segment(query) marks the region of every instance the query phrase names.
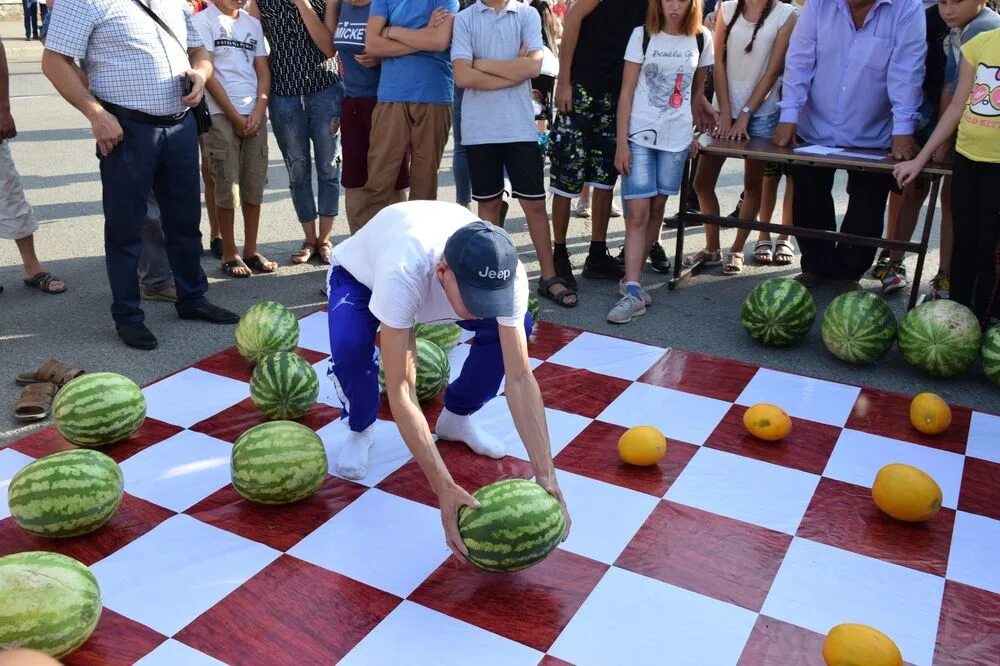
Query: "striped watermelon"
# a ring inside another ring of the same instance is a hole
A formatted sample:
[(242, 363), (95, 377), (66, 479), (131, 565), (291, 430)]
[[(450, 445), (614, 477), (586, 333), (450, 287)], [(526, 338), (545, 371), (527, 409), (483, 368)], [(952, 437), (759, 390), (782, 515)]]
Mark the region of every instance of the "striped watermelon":
[[(450, 365), (447, 355), (439, 346), (425, 339), (417, 338), (416, 342), (417, 354), (416, 393), (419, 402), (429, 401), (436, 397), (448, 384), (450, 377)], [(384, 390), (385, 382), (384, 369), (379, 357), (379, 386)]]
[(264, 301), (253, 306), (241, 317), (235, 332), (237, 348), (240, 354), (252, 364), (259, 363), (264, 356), (279, 351), (292, 351), (297, 347), (299, 335), (299, 324), (293, 313), (277, 302)]
[(271, 420), (300, 418), (315, 404), (319, 391), (318, 377), (312, 366), (295, 352), (282, 351), (265, 356), (253, 371), (250, 384), (250, 394), (255, 406)]
[(291, 421), (275, 421), (253, 427), (241, 435), (234, 445), (231, 456), (231, 470), (233, 487), (242, 497), (255, 502), (266, 504), (282, 504), (295, 502), (306, 498), (318, 489), (323, 483), (328, 471), (328, 461), (323, 442), (317, 434), (307, 427)]
[(796, 280), (785, 278), (769, 278), (756, 286), (745, 301), (742, 309), (741, 322), (753, 339), (766, 345), (779, 347), (791, 345), (806, 335), (812, 326), (816, 313), (816, 309), (812, 298), (807, 289)]
[(527, 568), (545, 559), (559, 545), (566, 528), (565, 517), (558, 501), (537, 483), (523, 479), (509, 479), (485, 486), (474, 493), (482, 506), (478, 509), (463, 506), (459, 512), (459, 531), (468, 550), (468, 561), (486, 571), (509, 572)]
[(891, 309), (883, 299), (871, 292), (855, 291), (842, 294), (833, 300), (824, 315), (821, 325), (822, 338), (828, 350), (836, 357), (846, 362), (856, 364), (868, 364), (876, 362), (888, 351), (896, 337), (897, 321)]
[(95, 450), (75, 449), (46, 456), (27, 465), (14, 476), (8, 489), (8, 502), (12, 519), (23, 529), (34, 534), (47, 537), (74, 537), (97, 530), (110, 520), (120, 504), (123, 493), (123, 474), (117, 463), (109, 457)]
[(74, 559), (60, 554), (40, 551), (28, 551), (0, 557), (0, 653), (6, 648), (21, 647), (35, 649), (57, 658), (69, 654), (86, 642), (98, 624), (102, 610), (101, 595), (97, 579), (86, 566)]
[(1000, 386), (1000, 325), (993, 325), (986, 333), (983, 338), (983, 342), (981, 350), (982, 363), (985, 374), (994, 384)]
[(143, 424), (146, 414), (146, 402), (139, 387), (131, 380), (119, 374), (107, 372), (82, 374), (59, 390), (53, 402), (52, 413), (56, 427), (66, 440), (83, 447), (97, 447), (120, 441), (132, 435)]
[(898, 334), (899, 348), (907, 362), (936, 377), (951, 377), (964, 372), (973, 362), (978, 354), (981, 340), (981, 329), (978, 321), (970, 309), (952, 300), (943, 299), (926, 302), (908, 312), (901, 321)]
[(457, 345), (460, 339), (462, 330), (457, 324), (450, 323), (444, 324), (427, 324), (417, 323), (414, 328), (414, 333), (417, 338), (422, 338), (435, 343), (447, 354)]

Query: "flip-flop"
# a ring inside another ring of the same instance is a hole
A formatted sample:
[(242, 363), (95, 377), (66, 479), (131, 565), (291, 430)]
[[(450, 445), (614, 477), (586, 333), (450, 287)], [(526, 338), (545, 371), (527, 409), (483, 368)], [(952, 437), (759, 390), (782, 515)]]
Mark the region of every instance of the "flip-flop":
[[(252, 272), (246, 263), (240, 258), (238, 258), (227, 262), (223, 262), (220, 268), (227, 276), (240, 279), (252, 277)], [(239, 268), (247, 269), (247, 273), (238, 273), (234, 271)]]
[[(68, 288), (63, 281), (49, 272), (45, 271), (36, 274), (29, 279), (24, 280), (25, 285), (39, 290), (48, 294), (57, 294), (65, 292)], [(63, 282), (64, 285), (62, 289), (55, 289), (51, 286), (53, 282)]]
[[(258, 253), (244, 258), (244, 262), (251, 270), (262, 273), (274, 273), (278, 266), (263, 255)], [(267, 265), (272, 264), (270, 267)]]

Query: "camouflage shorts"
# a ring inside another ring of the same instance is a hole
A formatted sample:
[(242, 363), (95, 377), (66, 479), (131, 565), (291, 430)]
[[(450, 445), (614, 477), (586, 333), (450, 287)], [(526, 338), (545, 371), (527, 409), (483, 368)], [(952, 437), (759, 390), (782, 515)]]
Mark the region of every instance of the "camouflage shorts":
[(550, 189), (553, 193), (571, 197), (579, 195), (585, 183), (603, 189), (613, 189), (618, 175), (614, 165), (616, 142), (616, 123), (617, 101), (616, 96), (610, 93), (596, 98), (580, 85), (574, 85), (572, 111), (568, 113), (558, 113), (549, 138), (548, 151), (551, 164), (550, 171)]

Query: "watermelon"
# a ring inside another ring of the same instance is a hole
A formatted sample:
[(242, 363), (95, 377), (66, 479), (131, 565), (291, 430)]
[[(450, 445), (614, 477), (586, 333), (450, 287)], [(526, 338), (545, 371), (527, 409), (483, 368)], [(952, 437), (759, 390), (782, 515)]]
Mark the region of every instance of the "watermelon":
[(267, 355), (280, 351), (292, 351), (297, 347), (299, 335), (299, 324), (293, 313), (277, 302), (264, 301), (253, 306), (244, 313), (236, 327), (235, 335), (237, 349), (242, 356), (252, 364), (257, 364)]
[(972, 310), (954, 301), (942, 299), (926, 302), (908, 312), (901, 321), (898, 333), (899, 348), (907, 362), (936, 377), (950, 377), (962, 373), (973, 363), (979, 351), (981, 339), (981, 328)]
[(812, 326), (816, 313), (816, 309), (812, 298), (807, 289), (796, 280), (785, 278), (770, 278), (757, 285), (746, 299), (742, 308), (741, 322), (753, 339), (766, 345), (779, 347), (791, 345), (806, 335)]
[(40, 551), (30, 551), (8, 555), (0, 559), (0, 649), (19, 647), (35, 649), (57, 658), (67, 655), (86, 642), (98, 624), (102, 610), (101, 595), (97, 579), (86, 566), (74, 559), (60, 554)]
[(986, 333), (983, 338), (983, 342), (981, 350), (982, 363), (985, 374), (994, 384), (1000, 386), (1000, 325), (993, 325)]
[(868, 364), (876, 362), (888, 351), (895, 339), (897, 330), (897, 321), (891, 309), (883, 299), (871, 292), (855, 291), (842, 294), (833, 300), (825, 312), (821, 325), (822, 338), (828, 350), (836, 357), (846, 362), (856, 364)]
[(117, 463), (109, 457), (95, 450), (75, 449), (49, 455), (30, 463), (14, 476), (8, 489), (8, 502), (12, 519), (27, 532), (46, 537), (73, 537), (89, 533), (101, 527), (110, 520), (120, 504), (123, 494), (123, 474)]
[[(447, 386), (450, 378), (450, 365), (447, 355), (439, 346), (425, 339), (416, 338), (417, 356), (416, 389), (418, 401), (423, 402), (433, 399)], [(380, 357), (378, 381), (383, 390), (385, 385), (384, 369)]]
[(468, 551), (468, 560), (481, 569), (497, 572), (512, 572), (532, 566), (546, 558), (560, 542), (566, 527), (565, 518), (560, 503), (536, 482), (524, 479), (508, 479), (485, 486), (474, 493), (481, 505), (477, 510), (463, 505), (459, 511), (459, 531)]
[(435, 343), (446, 353), (450, 352), (458, 343), (461, 337), (462, 329), (456, 324), (451, 323), (445, 324), (427, 324), (417, 323), (414, 328), (415, 336)]
[(143, 424), (146, 414), (146, 401), (139, 387), (132, 380), (119, 374), (107, 372), (97, 372), (82, 375), (72, 380), (59, 390), (53, 402), (52, 413), (56, 427), (65, 439), (76, 445), (84, 447), (97, 447), (120, 441), (132, 435)]
[(318, 377), (313, 367), (295, 352), (282, 351), (265, 356), (253, 371), (250, 384), (250, 392), (252, 400), (256, 407), (271, 420), (294, 419), (303, 416), (315, 404), (319, 391)]
[(231, 475), (234, 488), (242, 497), (255, 502), (266, 504), (286, 504), (304, 499), (317, 490), (323, 483), (328, 471), (328, 461), (323, 442), (317, 434), (307, 427), (291, 421), (275, 421), (256, 426), (243, 433), (234, 444), (231, 456)]

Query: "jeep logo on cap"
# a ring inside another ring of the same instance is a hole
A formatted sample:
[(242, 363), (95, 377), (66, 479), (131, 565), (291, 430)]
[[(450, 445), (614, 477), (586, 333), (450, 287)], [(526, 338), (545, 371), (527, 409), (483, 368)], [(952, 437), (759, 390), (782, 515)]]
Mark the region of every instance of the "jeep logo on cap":
[(483, 277), (489, 279), (498, 279), (504, 281), (508, 280), (511, 274), (510, 270), (493, 270), (488, 267), (484, 267), (478, 274), (479, 277)]

